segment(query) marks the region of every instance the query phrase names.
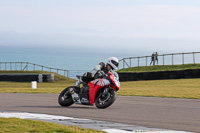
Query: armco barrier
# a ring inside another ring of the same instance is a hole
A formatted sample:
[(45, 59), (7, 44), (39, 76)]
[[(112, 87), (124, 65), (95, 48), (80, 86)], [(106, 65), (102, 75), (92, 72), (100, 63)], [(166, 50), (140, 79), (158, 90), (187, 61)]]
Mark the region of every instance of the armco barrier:
[(3, 73), (5, 74), (0, 74), (0, 81), (7, 81), (22, 82), (29, 82), (33, 81), (42, 82), (53, 82), (54, 80), (54, 74), (9, 74)]
[(117, 73), (119, 74), (119, 80), (122, 81), (131, 81), (148, 80), (152, 80), (169, 79), (176, 79), (193, 78), (200, 78), (200, 69), (189, 69), (185, 70), (169, 71), (147, 72), (134, 73), (128, 72), (121, 72)]

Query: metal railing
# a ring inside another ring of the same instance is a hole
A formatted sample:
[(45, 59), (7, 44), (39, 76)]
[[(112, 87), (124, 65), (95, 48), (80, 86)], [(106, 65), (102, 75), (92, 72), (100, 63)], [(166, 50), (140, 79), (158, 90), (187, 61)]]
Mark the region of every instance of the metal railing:
[[(190, 52), (186, 53), (177, 53), (165, 54), (157, 55), (157, 58), (158, 60), (155, 59), (155, 55), (153, 62), (155, 62), (151, 65), (178, 65), (183, 64), (181, 65), (187, 64), (194, 63), (192, 64), (199, 63), (200, 63), (200, 52)], [(120, 63), (119, 69), (126, 68), (134, 67), (145, 66), (150, 66), (152, 61), (152, 55), (149, 56), (145, 56), (135, 57), (124, 58), (120, 60), (119, 59)]]
[[(24, 71), (35, 71), (37, 70), (50, 72), (54, 72), (64, 76), (67, 77), (71, 78), (76, 79), (76, 75), (81, 75), (89, 70), (70, 70), (54, 68), (27, 62), (0, 62), (0, 70), (5, 70)], [(167, 54), (157, 55), (158, 60), (155, 60), (155, 57), (153, 65), (168, 65), (185, 64), (194, 63), (192, 64), (199, 63), (200, 63), (200, 52), (190, 52), (188, 53), (177, 53)], [(145, 66), (149, 66), (152, 60), (151, 61), (152, 56), (141, 56), (139, 57), (134, 57), (124, 58), (120, 60), (119, 59), (120, 63), (119, 69), (133, 67)]]
[(27, 62), (0, 62), (0, 70), (22, 71), (34, 71), (38, 70), (43, 71), (53, 72), (57, 73), (66, 77), (75, 78), (76, 78), (76, 75), (81, 75), (85, 72), (87, 71), (85, 70), (72, 70), (60, 69), (56, 68), (48, 67), (41, 65), (36, 64)]

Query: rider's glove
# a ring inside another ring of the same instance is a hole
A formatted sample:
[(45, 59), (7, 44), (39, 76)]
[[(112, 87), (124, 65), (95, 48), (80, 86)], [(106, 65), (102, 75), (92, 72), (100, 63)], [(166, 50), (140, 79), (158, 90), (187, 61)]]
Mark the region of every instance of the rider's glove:
[(99, 71), (99, 73), (98, 71), (99, 77), (104, 77), (105, 73), (103, 71)]
[(103, 78), (105, 75), (106, 74), (102, 71), (98, 71), (95, 76), (95, 80), (97, 78)]

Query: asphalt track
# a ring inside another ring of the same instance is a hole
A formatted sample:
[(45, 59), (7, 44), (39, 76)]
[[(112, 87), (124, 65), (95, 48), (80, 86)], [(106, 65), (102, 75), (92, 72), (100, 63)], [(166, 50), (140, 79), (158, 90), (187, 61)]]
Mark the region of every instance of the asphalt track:
[(196, 99), (189, 99), (167, 98), (144, 97), (126, 96), (118, 96), (114, 104), (110, 107), (106, 109), (98, 109), (94, 106), (73, 105), (70, 107), (60, 107), (57, 101), (58, 94), (31, 94), (9, 93), (0, 93), (0, 110), (13, 111), (18, 111), (36, 113), (40, 113), (47, 114), (64, 116), (82, 118), (86, 118), (96, 120), (101, 120), (105, 121), (114, 122), (137, 125), (153, 128), (158, 128), (175, 130), (195, 132), (200, 133), (200, 100)]

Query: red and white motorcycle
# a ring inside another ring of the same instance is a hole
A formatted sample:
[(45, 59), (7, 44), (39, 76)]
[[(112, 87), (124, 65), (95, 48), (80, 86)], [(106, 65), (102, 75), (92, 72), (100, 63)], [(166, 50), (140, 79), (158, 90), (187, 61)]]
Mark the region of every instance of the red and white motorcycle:
[[(120, 86), (119, 77), (117, 73), (113, 71), (114, 72), (108, 72), (108, 73), (104, 78), (100, 78), (93, 80), (89, 82), (81, 88), (79, 87), (72, 86), (68, 87), (61, 92), (58, 98), (58, 101), (61, 106), (69, 106), (75, 103), (75, 104), (90, 105), (94, 105), (94, 102), (97, 108), (106, 108), (113, 104), (116, 99), (117, 93), (115, 93), (119, 90)], [(80, 76), (76, 76), (79, 78), (80, 78)]]

